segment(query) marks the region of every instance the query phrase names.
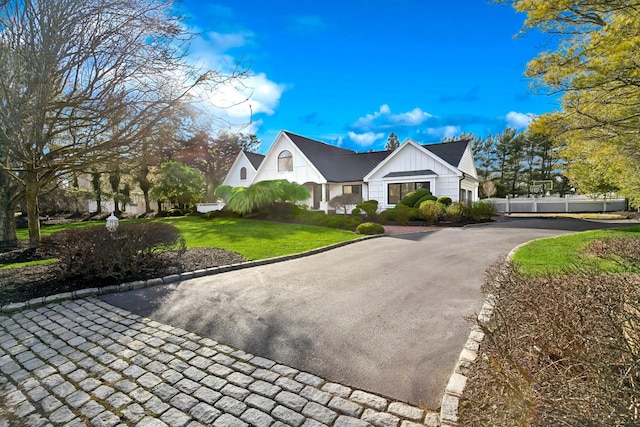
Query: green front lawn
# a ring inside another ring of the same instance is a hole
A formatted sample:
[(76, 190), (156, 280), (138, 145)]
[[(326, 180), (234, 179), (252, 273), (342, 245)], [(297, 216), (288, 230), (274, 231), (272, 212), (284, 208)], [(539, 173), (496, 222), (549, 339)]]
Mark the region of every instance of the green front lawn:
[(549, 273), (557, 273), (578, 268), (595, 268), (604, 272), (620, 272), (620, 267), (612, 262), (591, 257), (584, 253), (584, 249), (592, 242), (603, 239), (625, 237), (639, 239), (640, 235), (640, 226), (626, 228), (588, 231), (563, 236), (541, 239), (529, 243), (520, 248), (514, 255), (514, 260), (519, 267), (521, 272), (527, 275), (543, 275)]
[[(242, 255), (249, 260), (255, 260), (297, 253), (333, 244), (351, 240), (361, 237), (350, 231), (340, 230), (324, 227), (241, 219), (221, 218), (207, 220), (201, 217), (185, 217), (160, 218), (151, 220), (166, 222), (172, 224), (178, 228), (185, 239), (188, 248), (203, 247), (214, 247), (236, 252)], [(42, 227), (40, 235), (44, 236), (59, 231), (71, 228), (91, 226), (105, 226), (105, 222), (79, 222), (70, 224), (46, 226)], [(28, 239), (28, 233), (26, 229), (19, 229), (18, 234), (18, 239)], [(150, 221), (142, 219), (133, 221)]]

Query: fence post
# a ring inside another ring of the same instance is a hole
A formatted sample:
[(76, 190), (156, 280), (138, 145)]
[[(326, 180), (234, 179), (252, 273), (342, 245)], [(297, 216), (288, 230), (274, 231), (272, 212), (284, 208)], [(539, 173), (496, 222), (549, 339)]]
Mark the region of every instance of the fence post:
[(506, 213), (510, 213), (510, 210), (509, 195), (507, 195), (506, 198), (505, 211)]
[(535, 196), (533, 196), (532, 209), (533, 213), (537, 213), (537, 197)]
[(569, 206), (569, 196), (567, 195), (565, 195), (565, 213), (570, 213)]

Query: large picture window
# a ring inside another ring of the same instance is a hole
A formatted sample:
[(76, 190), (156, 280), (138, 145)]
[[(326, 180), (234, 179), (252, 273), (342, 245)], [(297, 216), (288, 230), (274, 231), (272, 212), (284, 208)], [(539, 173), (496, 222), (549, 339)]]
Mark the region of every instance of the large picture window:
[(291, 152), (287, 150), (283, 150), (278, 156), (278, 172), (282, 172), (293, 171), (293, 161)]
[(342, 189), (342, 193), (345, 194), (351, 193), (355, 194), (362, 195), (362, 185), (343, 185)]
[(417, 189), (424, 188), (430, 191), (430, 182), (419, 182), (397, 183), (388, 184), (388, 204), (396, 204), (404, 197), (409, 193)]

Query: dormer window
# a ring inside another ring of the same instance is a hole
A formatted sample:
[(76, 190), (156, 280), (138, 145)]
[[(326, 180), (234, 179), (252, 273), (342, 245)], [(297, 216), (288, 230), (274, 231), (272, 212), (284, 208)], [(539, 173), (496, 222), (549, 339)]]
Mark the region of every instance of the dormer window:
[(247, 178), (247, 171), (246, 167), (242, 167), (240, 170), (240, 180), (246, 180)]
[(287, 150), (283, 150), (278, 156), (278, 172), (285, 172), (293, 170), (293, 160), (291, 152)]

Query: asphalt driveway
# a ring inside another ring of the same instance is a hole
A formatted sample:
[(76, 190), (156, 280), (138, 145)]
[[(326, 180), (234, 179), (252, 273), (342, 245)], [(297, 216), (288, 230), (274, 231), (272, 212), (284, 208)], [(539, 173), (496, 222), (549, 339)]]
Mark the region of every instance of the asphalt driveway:
[(102, 296), (104, 301), (141, 315), (215, 339), (243, 350), (326, 378), (331, 381), (367, 390), (431, 409), (438, 408), (446, 384), (469, 333), (470, 325), (464, 318), (472, 315), (482, 307), (481, 287), (485, 268), (519, 244), (534, 239), (590, 229), (628, 225), (623, 223), (601, 223), (569, 219), (508, 219), (484, 225), (461, 228), (448, 228), (363, 241), (313, 256), (150, 288)]

